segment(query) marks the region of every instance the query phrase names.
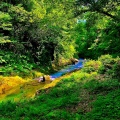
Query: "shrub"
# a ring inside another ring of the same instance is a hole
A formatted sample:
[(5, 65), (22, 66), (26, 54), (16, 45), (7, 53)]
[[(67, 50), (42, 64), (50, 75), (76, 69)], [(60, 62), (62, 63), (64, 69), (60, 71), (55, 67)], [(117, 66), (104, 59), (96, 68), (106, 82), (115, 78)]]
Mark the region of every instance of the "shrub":
[(97, 72), (101, 66), (101, 62), (99, 61), (91, 60), (89, 61), (84, 64), (83, 71), (89, 73), (93, 72)]
[(100, 73), (104, 73), (109, 72), (110, 69), (111, 71), (112, 67), (112, 66), (115, 62), (111, 55), (103, 55), (97, 60), (101, 61), (102, 64), (99, 70)]
[(111, 57), (113, 56), (108, 55), (104, 55), (102, 56), (97, 60), (101, 61), (102, 64), (99, 70), (99, 73), (104, 74), (110, 75), (112, 77), (116, 78), (120, 78), (120, 71), (119, 73), (120, 69), (120, 58), (119, 57), (115, 58)]

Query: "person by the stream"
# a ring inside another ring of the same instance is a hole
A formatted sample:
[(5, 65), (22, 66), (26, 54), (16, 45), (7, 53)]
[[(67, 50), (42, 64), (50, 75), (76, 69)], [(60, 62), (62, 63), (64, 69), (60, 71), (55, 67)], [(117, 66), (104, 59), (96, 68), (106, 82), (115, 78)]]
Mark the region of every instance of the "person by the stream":
[(45, 75), (41, 76), (38, 80), (38, 82), (52, 81), (50, 80), (52, 80), (50, 76), (51, 75)]
[(38, 82), (45, 82), (45, 76), (43, 76), (39, 78)]
[(45, 76), (43, 76), (43, 80), (42, 78), (41, 82), (45, 82)]

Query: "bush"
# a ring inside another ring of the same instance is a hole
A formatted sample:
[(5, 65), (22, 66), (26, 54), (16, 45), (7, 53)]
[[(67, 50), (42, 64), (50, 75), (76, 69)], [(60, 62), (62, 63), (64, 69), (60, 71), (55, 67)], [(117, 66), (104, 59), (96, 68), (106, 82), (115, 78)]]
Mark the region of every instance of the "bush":
[(22, 76), (21, 73), (28, 74), (29, 74), (29, 71), (32, 70), (35, 65), (34, 63), (30, 62), (30, 60), (28, 56), (23, 55), (19, 54), (20, 55), (15, 55), (14, 53), (10, 52), (0, 51), (0, 74), (3, 75), (18, 75)]
[(114, 78), (120, 78), (120, 72), (119, 74), (120, 68), (120, 58), (119, 57), (115, 58), (114, 58), (110, 55), (104, 55), (102, 56), (97, 60), (101, 61), (102, 64), (99, 70), (99, 73), (109, 75)]
[(84, 64), (84, 66), (82, 70), (85, 72), (89, 73), (93, 72), (97, 72), (101, 66), (101, 62), (99, 61), (91, 60), (87, 62)]

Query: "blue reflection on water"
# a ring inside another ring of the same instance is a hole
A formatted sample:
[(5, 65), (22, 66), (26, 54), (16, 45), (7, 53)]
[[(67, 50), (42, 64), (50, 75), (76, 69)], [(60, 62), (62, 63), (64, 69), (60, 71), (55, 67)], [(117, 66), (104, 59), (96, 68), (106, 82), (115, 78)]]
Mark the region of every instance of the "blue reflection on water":
[(65, 74), (73, 71), (79, 69), (83, 67), (83, 64), (84, 60), (83, 59), (79, 59), (79, 60), (76, 64), (67, 66), (67, 67), (51, 75), (50, 74), (51, 80), (55, 80), (54, 79), (59, 77)]

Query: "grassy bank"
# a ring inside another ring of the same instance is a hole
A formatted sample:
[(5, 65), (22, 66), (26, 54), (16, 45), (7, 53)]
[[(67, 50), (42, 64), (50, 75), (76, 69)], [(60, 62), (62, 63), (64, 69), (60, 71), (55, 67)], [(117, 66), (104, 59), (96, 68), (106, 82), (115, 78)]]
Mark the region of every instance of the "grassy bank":
[[(15, 73), (14, 69), (10, 74), (7, 75), (7, 74), (9, 70), (6, 69), (6, 72), (4, 74), (0, 76), (0, 102), (5, 101), (9, 101), (7, 100), (18, 102), (18, 101), (22, 101), (30, 99), (34, 97), (37, 90), (42, 89), (46, 89), (46, 88), (55, 86), (57, 82), (59, 82), (63, 77), (60, 78), (50, 84), (49, 85), (50, 81), (48, 78), (44, 83), (39, 83), (38, 80), (39, 77), (44, 75), (45, 74), (49, 74), (54, 71), (59, 69), (64, 66), (68, 64), (67, 61), (63, 61), (65, 60), (61, 61), (59, 66), (57, 66), (53, 63), (52, 62), (53, 67), (52, 69), (46, 66), (47, 67), (40, 67), (39, 69), (33, 70), (28, 70), (27, 73), (22, 71), (17, 70), (20, 71)], [(53, 70), (53, 71), (50, 70), (54, 69)], [(24, 68), (23, 70), (25, 70)], [(64, 77), (66, 77), (65, 75)]]
[(104, 56), (99, 59), (99, 61), (90, 61), (85, 64), (83, 69), (81, 70), (68, 75), (68, 76), (61, 78), (56, 84), (54, 80), (54, 82), (49, 84), (49, 86), (44, 90), (40, 90), (38, 95), (33, 99), (28, 101), (23, 101), (18, 103), (12, 102), (1, 103), (0, 106), (0, 116), (1, 120), (9, 120), (13, 119), (17, 120), (21, 119), (28, 120), (32, 119), (35, 120), (68, 120), (119, 120), (120, 118), (120, 88), (120, 82), (118, 76), (119, 75), (117, 72), (119, 68), (116, 67), (116, 64), (119, 63), (119, 58), (115, 59), (109, 56)]
[(36, 90), (37, 89), (42, 87), (45, 86), (41, 84), (41, 85), (39, 84), (37, 80), (32, 80), (35, 78), (39, 77), (43, 75), (44, 74), (37, 71), (31, 71), (30, 71), (28, 76), (28, 74), (24, 77), (16, 76), (18, 75), (10, 76), (2, 76), (1, 74), (0, 79), (0, 102), (5, 101), (11, 100), (14, 101), (24, 100), (32, 97), (34, 94)]

